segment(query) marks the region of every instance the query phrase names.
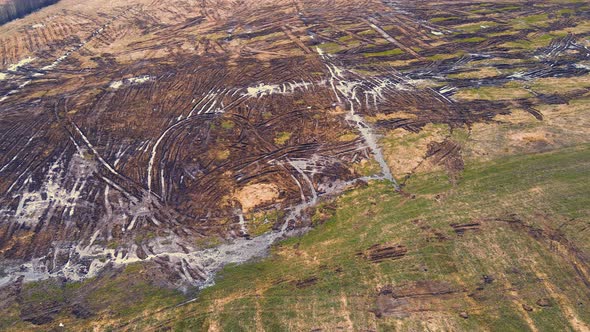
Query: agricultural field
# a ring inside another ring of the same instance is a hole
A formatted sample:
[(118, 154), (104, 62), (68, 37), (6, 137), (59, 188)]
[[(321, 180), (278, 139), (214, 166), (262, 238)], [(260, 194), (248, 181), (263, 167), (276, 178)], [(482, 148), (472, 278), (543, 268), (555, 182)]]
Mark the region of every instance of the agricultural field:
[(590, 3), (576, 0), (495, 1), (291, 0), (167, 0), (97, 1), (60, 0), (0, 26), (0, 330), (334, 331), (527, 331), (590, 331), (590, 120)]

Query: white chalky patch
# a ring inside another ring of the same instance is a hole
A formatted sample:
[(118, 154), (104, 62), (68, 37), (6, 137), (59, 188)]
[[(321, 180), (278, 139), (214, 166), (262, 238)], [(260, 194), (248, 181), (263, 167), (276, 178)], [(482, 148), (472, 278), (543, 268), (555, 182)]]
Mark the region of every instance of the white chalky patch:
[(10, 71), (16, 71), (20, 68), (34, 61), (36, 59), (32, 57), (28, 57), (26, 58), (21, 60), (17, 63), (15, 64), (9, 65), (7, 69)]

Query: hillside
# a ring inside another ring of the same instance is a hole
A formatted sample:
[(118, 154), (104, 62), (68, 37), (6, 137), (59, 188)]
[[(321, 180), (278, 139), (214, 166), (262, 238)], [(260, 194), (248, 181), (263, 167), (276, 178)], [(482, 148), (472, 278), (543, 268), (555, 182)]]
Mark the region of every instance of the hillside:
[(0, 27), (0, 330), (98, 330), (321, 331), (458, 330), (516, 331), (589, 330), (590, 321), (590, 243), (587, 239), (590, 199), (587, 182), (590, 171), (590, 9), (586, 2), (538, 0), (526, 3), (505, 1), (245, 1), (142, 0), (109, 2), (64, 0)]

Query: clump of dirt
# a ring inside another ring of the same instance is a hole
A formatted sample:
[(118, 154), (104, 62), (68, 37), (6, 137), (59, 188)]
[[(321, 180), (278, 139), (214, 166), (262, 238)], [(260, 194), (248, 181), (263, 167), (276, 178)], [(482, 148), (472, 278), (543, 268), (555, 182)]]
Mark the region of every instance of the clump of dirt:
[(464, 163), (461, 152), (461, 146), (457, 143), (449, 139), (447, 139), (441, 142), (431, 142), (428, 146), (428, 150), (425, 157), (434, 165), (442, 165), (445, 169), (449, 176), (450, 181), (455, 185), (459, 176), (464, 169)]
[(536, 303), (538, 306), (543, 307), (551, 307), (552, 305), (551, 301), (549, 299), (545, 298), (542, 298), (538, 300), (537, 299)]
[(450, 301), (460, 295), (463, 291), (446, 282), (438, 281), (424, 280), (409, 283), (397, 286), (388, 285), (381, 288), (378, 293), (373, 312), (378, 318), (385, 317), (393, 317), (402, 318), (416, 312), (432, 310), (447, 310), (452, 309), (452, 305)]
[(515, 144), (532, 146), (534, 150), (542, 151), (548, 148), (554, 143), (549, 133), (543, 130), (534, 130), (536, 131), (522, 132), (515, 133), (509, 136), (511, 141), (515, 142)]
[(382, 262), (386, 260), (395, 259), (399, 259), (405, 256), (408, 250), (405, 246), (398, 244), (377, 244), (370, 247), (359, 255), (370, 261), (374, 263), (378, 263)]
[(236, 192), (234, 196), (235, 196), (236, 200), (240, 202), (243, 211), (246, 213), (251, 211), (255, 208), (270, 202), (276, 201), (279, 197), (280, 193), (278, 188), (275, 184), (260, 183), (245, 186)]
[(317, 283), (318, 282), (318, 278), (316, 276), (312, 276), (301, 280), (299, 280), (294, 283), (295, 287), (300, 289), (309, 287)]
[(416, 219), (418, 220), (413, 220), (412, 223), (419, 227), (425, 234), (427, 238), (427, 241), (430, 242), (434, 241), (441, 242), (445, 241), (449, 239), (445, 234), (428, 225), (425, 220)]
[(465, 232), (470, 231), (477, 231), (481, 228), (481, 223), (479, 222), (470, 222), (472, 223), (468, 223), (460, 224), (454, 223), (450, 225), (453, 229), (457, 235), (462, 236)]

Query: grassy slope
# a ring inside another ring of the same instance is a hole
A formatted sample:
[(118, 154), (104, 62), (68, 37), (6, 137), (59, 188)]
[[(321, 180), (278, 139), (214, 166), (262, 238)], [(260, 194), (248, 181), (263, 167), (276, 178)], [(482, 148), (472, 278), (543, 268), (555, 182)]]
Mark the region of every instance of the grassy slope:
[[(319, 219), (331, 214), (329, 219), (304, 236), (284, 241), (274, 248), (270, 257), (261, 261), (225, 269), (214, 286), (200, 293), (197, 301), (177, 308), (175, 304), (186, 300), (176, 292), (161, 290), (141, 281), (146, 273), (140, 266), (132, 266), (116, 276), (100, 279), (83, 297), (91, 308), (111, 307), (86, 320), (74, 319), (69, 310), (63, 310), (52, 326), (63, 322), (68, 330), (88, 330), (92, 325), (102, 330), (117, 329), (144, 330), (170, 327), (178, 331), (215, 329), (227, 331), (258, 330), (274, 331), (323, 329), (328, 330), (426, 330), (556, 330), (579, 329), (590, 323), (590, 274), (586, 258), (590, 253), (586, 227), (590, 219), (590, 190), (587, 184), (590, 173), (590, 145), (580, 145), (547, 153), (504, 157), (493, 154), (492, 161), (482, 162), (467, 159), (466, 169), (457, 185), (452, 188), (445, 173), (419, 173), (410, 180), (405, 190), (416, 198), (403, 197), (381, 182), (348, 192), (334, 203), (319, 209)], [(554, 122), (584, 125), (573, 116), (586, 116), (587, 97), (577, 110), (574, 103), (563, 107), (575, 112), (568, 116), (543, 108), (544, 122), (495, 125), (519, 132), (531, 126), (554, 126)], [(26, 285), (25, 302), (61, 302), (79, 290), (76, 285), (57, 289), (42, 283)], [(514, 85), (461, 90), (457, 96), (480, 99), (520, 98), (530, 93)], [(404, 245), (408, 251), (403, 258), (376, 263), (368, 261), (362, 254), (375, 244)], [(582, 88), (589, 79), (584, 76), (580, 82), (567, 78), (561, 81), (535, 80), (530, 88), (537, 92)], [(0, 310), (0, 329), (24, 330), (35, 327), (19, 321), (19, 307)], [(500, 146), (512, 136), (494, 127), (483, 136)], [(549, 20), (544, 16), (516, 19), (513, 29), (523, 29)], [(455, 78), (494, 77), (485, 61), (476, 66), (477, 73), (461, 74)], [(532, 49), (546, 45), (548, 41), (544, 36), (516, 46)], [(450, 224), (478, 223), (477, 228), (458, 235)], [(404, 296), (398, 302), (377, 294), (387, 287)], [(579, 142), (563, 135), (570, 145)], [(540, 306), (536, 303), (542, 299), (551, 306)], [(447, 294), (431, 294), (440, 289), (446, 290)], [(433, 55), (434, 61), (448, 55)], [(499, 146), (483, 146), (500, 151)], [(459, 52), (449, 57), (461, 57)]]
[[(417, 196), (413, 199), (403, 197), (383, 183), (372, 183), (368, 187), (352, 191), (337, 200), (334, 215), (324, 224), (302, 237), (285, 241), (274, 249), (271, 257), (256, 263), (226, 269), (215, 286), (203, 292), (196, 303), (162, 314), (169, 320), (165, 325), (180, 330), (263, 330), (272, 331), (321, 329), (328, 330), (424, 330), (428, 328), (435, 330), (582, 330), (590, 324), (589, 277), (587, 259), (590, 250), (586, 230), (590, 215), (590, 193), (587, 184), (590, 173), (590, 145), (580, 145), (547, 153), (504, 157), (486, 162), (469, 161), (457, 187), (451, 187), (444, 173), (417, 174), (408, 184), (406, 191)], [(374, 264), (358, 254), (377, 244), (402, 244), (409, 250), (403, 258)], [(383, 302), (377, 294), (389, 285), (398, 294), (407, 295), (384, 311)], [(542, 15), (517, 19), (512, 30), (547, 24), (548, 17)], [(547, 118), (541, 125), (553, 128), (553, 119), (568, 122), (570, 117), (543, 109)], [(545, 35), (519, 46), (534, 49), (545, 46), (553, 36)], [(500, 94), (508, 99), (520, 98), (529, 94), (507, 85)], [(450, 224), (478, 223), (477, 228), (458, 235)], [(452, 293), (439, 295), (429, 295), (425, 285), (443, 285)], [(565, 78), (575, 90), (584, 87), (588, 80), (584, 76), (581, 83)], [(497, 100), (501, 97), (490, 90), (487, 96), (477, 95), (477, 99)], [(542, 80), (536, 80), (531, 90), (543, 92)], [(564, 89), (563, 83), (547, 82), (550, 88)], [(586, 116), (584, 107), (576, 115)], [(469, 318), (462, 318), (459, 313), (466, 313)], [(514, 124), (521, 130), (522, 124)]]
[[(203, 330), (208, 328), (228, 331), (261, 330), (274, 331), (324, 329), (376, 329), (381, 330), (435, 327), (439, 329), (478, 330), (566, 330), (590, 322), (590, 289), (581, 281), (588, 276), (584, 257), (590, 250), (585, 240), (590, 211), (590, 190), (587, 185), (590, 168), (590, 145), (583, 145), (547, 153), (509, 157), (489, 162), (468, 164), (457, 187), (451, 187), (443, 173), (422, 174), (410, 181), (406, 190), (416, 198), (402, 197), (384, 183), (375, 183), (349, 192), (335, 202), (336, 207), (331, 218), (304, 236), (283, 241), (273, 249), (271, 257), (249, 264), (226, 268), (215, 285), (199, 294), (198, 301), (179, 307), (168, 306), (181, 299), (177, 295), (161, 293), (151, 297), (149, 286), (139, 309), (114, 309), (93, 317), (94, 322), (73, 319), (65, 312), (54, 323), (64, 322), (69, 328), (88, 328), (90, 324), (107, 329), (123, 326), (127, 329), (143, 330), (156, 327), (172, 327), (176, 330)], [(375, 244), (402, 244), (409, 250), (403, 258), (374, 263), (359, 255)], [(137, 271), (130, 270), (96, 290), (98, 295), (113, 292), (124, 298), (128, 281)], [(378, 292), (388, 286), (399, 294), (406, 294), (403, 300), (375, 315), (383, 306), (383, 299), (378, 304)], [(478, 228), (458, 235), (450, 225), (475, 222), (481, 223)], [(449, 294), (431, 295), (428, 291), (436, 288), (442, 284)], [(551, 306), (541, 307), (535, 303), (546, 298)], [(493, 282), (484, 283), (483, 275), (492, 276)], [(19, 323), (16, 329), (32, 327)], [(469, 318), (459, 317), (464, 311)]]
[[(450, 188), (445, 176), (438, 174), (426, 175), (411, 182), (407, 190), (417, 195), (415, 199), (402, 198), (383, 183), (375, 183), (364, 189), (351, 192), (339, 200), (337, 212), (328, 222), (301, 238), (285, 241), (275, 249), (271, 258), (255, 263), (227, 269), (216, 285), (200, 295), (200, 302), (172, 315), (183, 320), (175, 324), (181, 329), (189, 326), (199, 329), (215, 323), (224, 330), (239, 330), (260, 327), (273, 330), (322, 328), (332, 330), (338, 327), (360, 329), (388, 328), (393, 326), (422, 328), (430, 320), (432, 325), (464, 329), (524, 330), (531, 324), (541, 330), (569, 328), (578, 320), (590, 322), (588, 291), (574, 269), (574, 264), (583, 271), (585, 267), (570, 251), (557, 241), (547, 240), (541, 231), (553, 235), (558, 227), (567, 239), (581, 245), (577, 249), (585, 253), (583, 228), (588, 221), (590, 197), (585, 181), (590, 173), (590, 147), (583, 146), (552, 153), (505, 158), (492, 163), (469, 165), (458, 188)], [(387, 317), (377, 318), (371, 311), (375, 309), (377, 290), (386, 285), (408, 285), (417, 280), (441, 280), (462, 291), (450, 296), (435, 296), (408, 306), (409, 317), (402, 320)], [(403, 259), (373, 263), (356, 255), (373, 244), (395, 243), (407, 246), (408, 253)], [(480, 230), (467, 232), (461, 237), (449, 225), (482, 220)], [(514, 213), (523, 225), (516, 226), (492, 219), (505, 218)], [(299, 289), (296, 283), (317, 277), (316, 284)], [(547, 298), (555, 305), (541, 308), (534, 303), (542, 298)], [(488, 285), (482, 282), (482, 275), (493, 276), (494, 281)], [(469, 314), (468, 320), (457, 316), (462, 310)], [(436, 240), (435, 233), (443, 234), (447, 240)], [(533, 308), (532, 312), (524, 311), (523, 304)]]

